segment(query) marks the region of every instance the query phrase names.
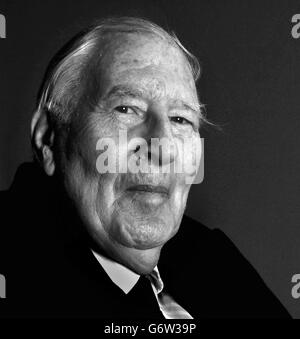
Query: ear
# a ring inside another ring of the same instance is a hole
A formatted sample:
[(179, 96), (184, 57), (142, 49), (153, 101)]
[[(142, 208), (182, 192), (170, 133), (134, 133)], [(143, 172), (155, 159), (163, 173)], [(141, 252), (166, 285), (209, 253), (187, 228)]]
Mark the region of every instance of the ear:
[(52, 176), (55, 170), (55, 165), (53, 147), (55, 133), (52, 125), (49, 118), (49, 112), (44, 109), (38, 109), (34, 114), (31, 123), (31, 140), (33, 149), (36, 157), (44, 169), (47, 175)]

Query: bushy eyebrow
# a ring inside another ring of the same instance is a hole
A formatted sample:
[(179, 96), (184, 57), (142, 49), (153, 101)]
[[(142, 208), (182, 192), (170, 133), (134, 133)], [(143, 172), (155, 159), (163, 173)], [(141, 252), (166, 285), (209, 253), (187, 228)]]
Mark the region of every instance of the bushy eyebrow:
[(202, 104), (198, 103), (188, 103), (182, 100), (178, 99), (177, 99), (175, 100), (174, 101), (174, 105), (178, 105), (176, 106), (181, 107), (186, 110), (189, 110), (197, 114), (201, 114)]
[(110, 99), (114, 97), (126, 97), (142, 98), (146, 97), (144, 91), (139, 89), (135, 89), (131, 87), (124, 85), (116, 85), (106, 94), (102, 100), (106, 100)]

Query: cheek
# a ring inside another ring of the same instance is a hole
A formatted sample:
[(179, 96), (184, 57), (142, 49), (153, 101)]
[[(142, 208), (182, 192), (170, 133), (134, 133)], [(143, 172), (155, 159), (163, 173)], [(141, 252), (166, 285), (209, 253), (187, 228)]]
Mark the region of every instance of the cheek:
[(174, 193), (172, 199), (172, 209), (175, 214), (182, 212), (182, 211), (185, 207), (188, 195), (190, 189), (190, 185), (186, 184), (186, 176), (184, 175), (180, 175), (177, 179), (177, 184), (174, 190)]
[(109, 115), (104, 112), (87, 113), (86, 117), (83, 115), (75, 121), (72, 127), (72, 131), (69, 137), (68, 154), (72, 155), (81, 161), (83, 167), (87, 174), (97, 175), (96, 161), (100, 151), (96, 149), (99, 142), (104, 136), (114, 141), (114, 134), (117, 129)]
[[(97, 200), (101, 201), (108, 200), (113, 194), (113, 187), (117, 177), (116, 171), (114, 171), (115, 159), (117, 159), (118, 147), (118, 138), (115, 134), (117, 129), (112, 127), (105, 117), (98, 117), (102, 114), (95, 114), (91, 113), (89, 119), (82, 124), (78, 123), (77, 126), (81, 126), (75, 129), (71, 138), (72, 142), (70, 148), (71, 150), (69, 159), (69, 163), (76, 164), (82, 174), (81, 177), (82, 185), (88, 184), (93, 185), (98, 187), (98, 195)], [(108, 168), (107, 164), (113, 164), (112, 169)], [(103, 143), (103, 140), (109, 140)]]
[(197, 133), (193, 133), (191, 136), (177, 139), (177, 152), (178, 150), (177, 159), (177, 164), (176, 169), (177, 173), (180, 177), (181, 181), (184, 180), (186, 184), (191, 184), (191, 178), (195, 177), (199, 167), (202, 153), (202, 149), (200, 135)]
[(174, 190), (173, 201), (173, 205), (174, 213), (185, 208), (188, 196), (189, 191), (192, 184), (199, 168), (202, 151), (200, 135), (197, 133), (185, 138), (179, 138), (176, 140), (177, 144), (177, 148), (178, 152), (176, 160), (176, 186)]
[(114, 183), (116, 179), (112, 174), (95, 175), (84, 172), (82, 165), (78, 162), (70, 167), (69, 168), (69, 174), (66, 181), (69, 195), (73, 201), (81, 217), (89, 232), (98, 236), (103, 236), (110, 233), (109, 226), (111, 224), (114, 208), (114, 203), (116, 199), (114, 192)]
[[(99, 217), (101, 220), (105, 215), (105, 220), (111, 216), (111, 212), (114, 207), (114, 203), (116, 199), (115, 189), (116, 175), (107, 173), (109, 174), (103, 174), (99, 176), (97, 184), (98, 185), (98, 189), (96, 199), (96, 206)], [(104, 221), (107, 222), (107, 220)]]
[(93, 132), (88, 132), (76, 137), (70, 148), (64, 164), (65, 180), (66, 187), (72, 200), (74, 200), (80, 211), (92, 224), (96, 225), (99, 223), (98, 216), (106, 214), (113, 198), (113, 190), (114, 174), (100, 174), (97, 170), (96, 165), (97, 157), (100, 152), (96, 150), (97, 134)]

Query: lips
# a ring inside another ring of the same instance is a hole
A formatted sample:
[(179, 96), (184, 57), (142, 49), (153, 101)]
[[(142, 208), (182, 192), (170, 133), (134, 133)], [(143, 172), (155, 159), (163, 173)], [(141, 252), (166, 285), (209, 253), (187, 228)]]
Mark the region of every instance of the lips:
[(159, 185), (148, 185), (142, 184), (144, 185), (136, 185), (132, 186), (127, 189), (128, 191), (141, 192), (156, 193), (165, 195), (169, 195), (169, 190), (167, 187)]

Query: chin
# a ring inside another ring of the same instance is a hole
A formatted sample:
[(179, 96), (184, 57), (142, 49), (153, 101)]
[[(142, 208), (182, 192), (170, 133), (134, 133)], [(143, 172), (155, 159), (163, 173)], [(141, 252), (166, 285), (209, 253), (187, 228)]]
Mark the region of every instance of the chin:
[(124, 246), (133, 248), (141, 250), (145, 250), (160, 247), (170, 239), (176, 232), (177, 228), (173, 220), (165, 219), (157, 217), (149, 219), (145, 218), (135, 218), (135, 219), (118, 215), (115, 219), (110, 230), (110, 235), (119, 243)]
[[(118, 253), (119, 258), (119, 262), (131, 269), (138, 274), (144, 275), (148, 274), (153, 271), (153, 269), (157, 266), (159, 259), (162, 246), (151, 249), (143, 250), (135, 249), (123, 248), (123, 250)], [(122, 257), (120, 258), (119, 254), (122, 254)]]

